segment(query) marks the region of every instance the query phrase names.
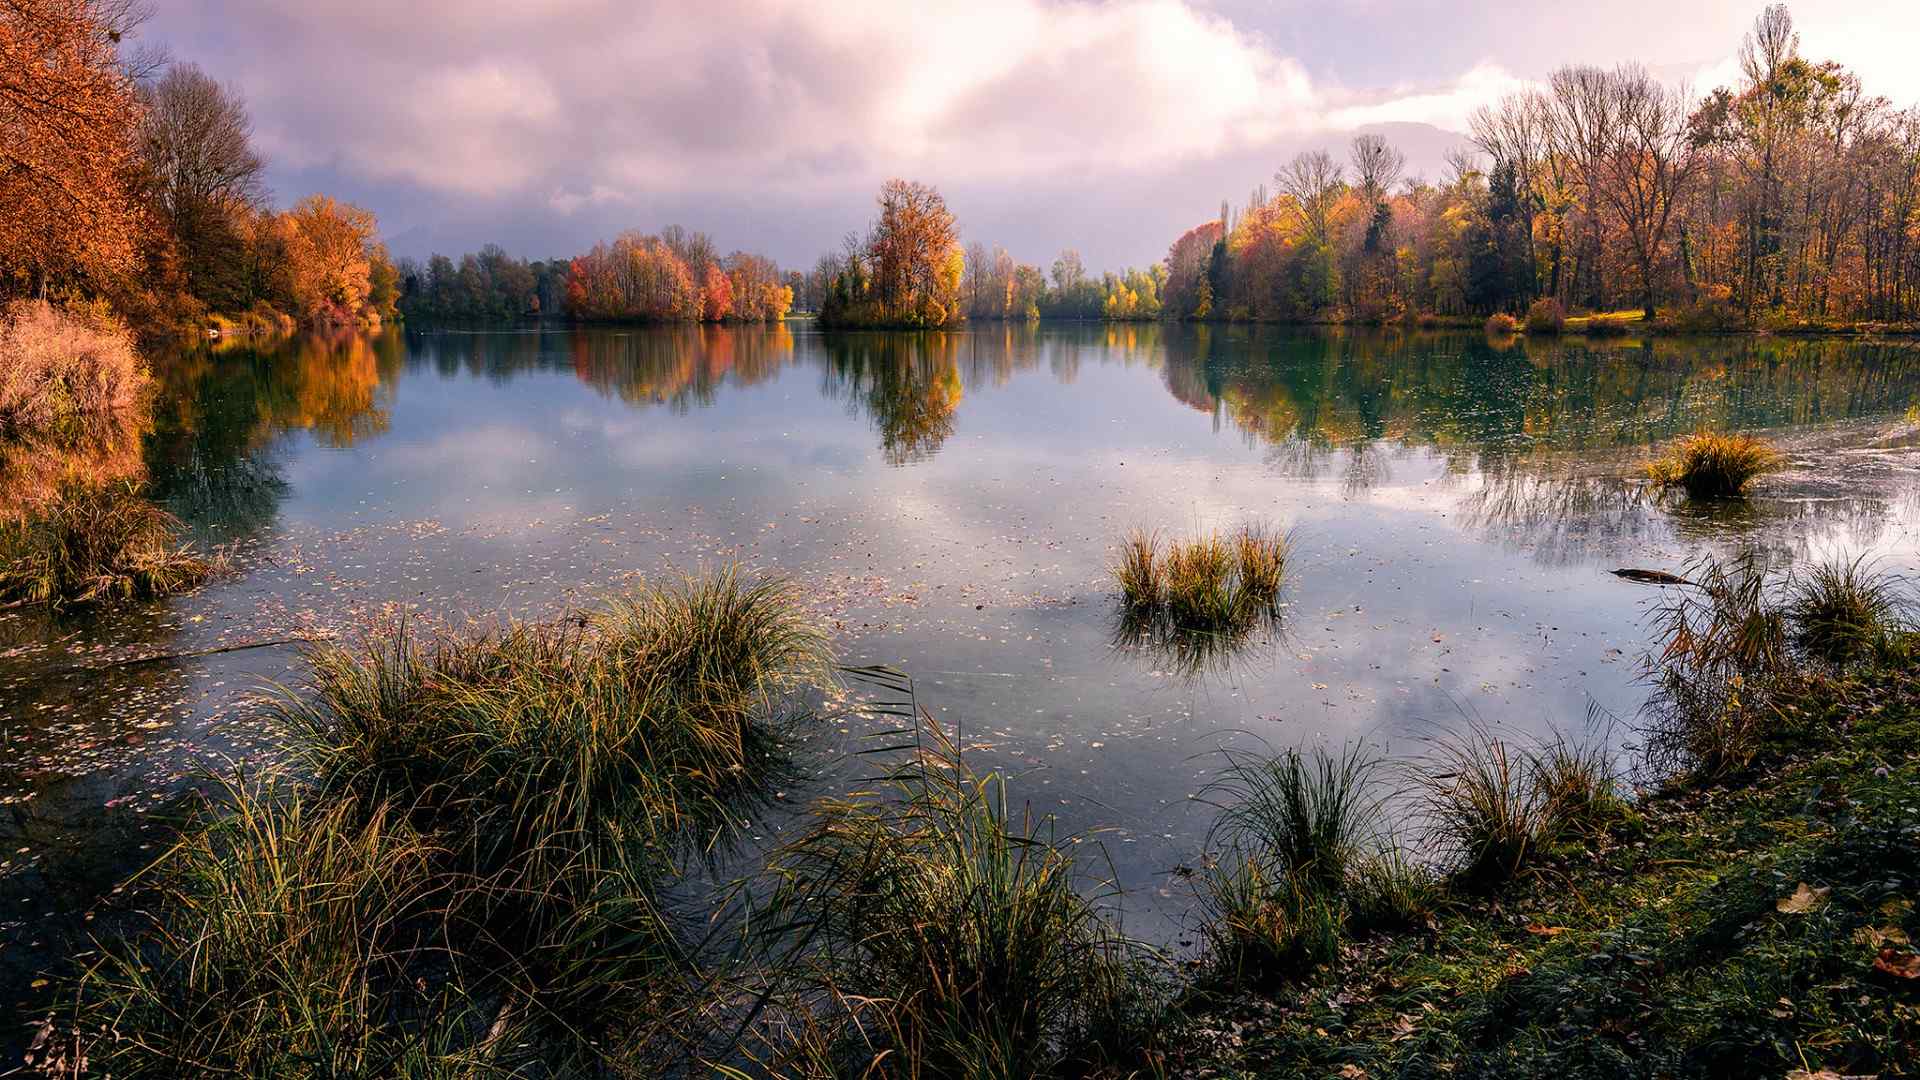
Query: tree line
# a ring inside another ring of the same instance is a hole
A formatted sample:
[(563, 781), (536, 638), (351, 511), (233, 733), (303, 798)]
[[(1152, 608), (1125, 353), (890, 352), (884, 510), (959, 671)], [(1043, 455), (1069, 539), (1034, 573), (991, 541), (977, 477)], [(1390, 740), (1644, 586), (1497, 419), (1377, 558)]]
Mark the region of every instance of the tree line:
[(408, 259), (400, 264), (400, 309), (410, 318), (492, 321), (559, 315), (591, 321), (680, 322), (766, 322), (784, 318), (794, 302), (794, 275), (783, 275), (772, 259), (738, 250), (722, 257), (710, 236), (674, 225), (654, 235), (628, 231), (575, 258), (528, 262), (514, 258), (496, 244), (462, 257), (457, 265), (446, 256), (433, 255), (424, 266)]
[(262, 180), (264, 162), (252, 145), (250, 122), (241, 96), (202, 71), (131, 44), (148, 11), (136, 0), (10, 0), (0, 5), (0, 208), (0, 297), (103, 298), (142, 329), (195, 329), (233, 317), (269, 325), (376, 326), (394, 314), (398, 279), (371, 212), (318, 194), (277, 210)]
[(1450, 155), (1449, 175), (1437, 183), (1402, 179), (1405, 157), (1372, 134), (1355, 139), (1343, 161), (1324, 151), (1299, 154), (1238, 207), (1181, 235), (1169, 249), (1161, 306), (1172, 317), (1284, 321), (1380, 321), (1420, 314), (1475, 315), (1527, 312), (1548, 321), (1570, 310), (1636, 309), (1649, 320), (1666, 304), (1679, 325), (1704, 329), (1833, 321), (1912, 320), (1920, 310), (1920, 108), (1895, 109), (1839, 63), (1802, 57), (1788, 8), (1775, 4), (1760, 15), (1740, 48), (1741, 83), (1699, 97), (1657, 81), (1640, 66), (1562, 68), (1543, 87), (1510, 96), (1471, 118), (1472, 147)]

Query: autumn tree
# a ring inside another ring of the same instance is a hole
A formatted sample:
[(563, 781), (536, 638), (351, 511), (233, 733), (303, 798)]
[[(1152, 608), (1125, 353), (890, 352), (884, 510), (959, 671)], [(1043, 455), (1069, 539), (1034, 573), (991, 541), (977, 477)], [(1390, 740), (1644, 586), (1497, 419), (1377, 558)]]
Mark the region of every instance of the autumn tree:
[(145, 95), (147, 109), (140, 131), (140, 152), (153, 181), (157, 211), (180, 249), (188, 291), (217, 309), (243, 308), (252, 301), (236, 271), (244, 259), (245, 217), (260, 212), (265, 194), (260, 177), (265, 164), (251, 146), (251, 123), (238, 92), (220, 85), (193, 64), (174, 64)]
[(132, 8), (93, 0), (0, 0), (0, 290), (44, 292), (50, 282), (77, 278), (96, 284), (134, 268), (137, 247), (147, 222), (129, 188), (135, 167), (135, 133), (141, 117), (131, 77), (121, 64), (118, 49)]
[(937, 191), (926, 184), (895, 179), (883, 185), (878, 201), (880, 213), (863, 243), (850, 239), (820, 313), (823, 323), (845, 325), (942, 326), (965, 318), (961, 294), (966, 263), (954, 217)]

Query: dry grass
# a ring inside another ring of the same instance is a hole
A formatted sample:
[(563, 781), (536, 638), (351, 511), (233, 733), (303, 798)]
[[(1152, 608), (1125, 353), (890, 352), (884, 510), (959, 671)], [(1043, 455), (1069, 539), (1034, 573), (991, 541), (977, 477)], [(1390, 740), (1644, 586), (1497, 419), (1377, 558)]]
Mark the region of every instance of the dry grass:
[(1159, 534), (1136, 530), (1128, 535), (1110, 572), (1121, 590), (1123, 607), (1132, 615), (1150, 615), (1186, 631), (1220, 631), (1249, 626), (1261, 615), (1274, 612), (1285, 577), (1288, 547), (1286, 537), (1257, 526), (1247, 526), (1227, 536), (1211, 532), (1189, 541), (1161, 545)]
[(177, 542), (179, 521), (146, 498), (135, 483), (116, 483), (93, 489), (70, 490), (32, 516), (0, 524), (0, 604), (84, 604), (171, 595), (199, 585), (218, 567), (218, 561)]
[(1681, 487), (1692, 498), (1731, 498), (1743, 495), (1753, 479), (1782, 466), (1783, 457), (1770, 443), (1751, 435), (1702, 432), (1681, 439), (1647, 467), (1649, 476), (1663, 487)]
[(0, 311), (0, 439), (68, 444), (87, 438), (108, 439), (125, 416), (141, 407), (150, 379), (135, 350), (130, 332), (109, 314), (101, 311), (56, 309), (43, 301), (19, 301)]

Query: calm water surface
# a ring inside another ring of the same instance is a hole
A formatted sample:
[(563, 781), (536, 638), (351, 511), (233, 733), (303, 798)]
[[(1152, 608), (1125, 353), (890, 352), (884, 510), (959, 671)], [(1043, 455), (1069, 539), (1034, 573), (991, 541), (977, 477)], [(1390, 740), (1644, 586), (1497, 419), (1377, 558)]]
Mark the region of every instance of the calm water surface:
[[(1621, 566), (1678, 570), (1697, 553), (1754, 544), (1781, 560), (1866, 552), (1900, 573), (1920, 564), (1920, 459), (1910, 411), (1920, 398), (1920, 355), (1913, 344), (1731, 340), (1493, 347), (1480, 337), (1138, 326), (999, 327), (940, 335), (833, 334), (787, 328), (408, 333), (167, 356), (156, 364), (167, 391), (145, 455), (154, 490), (204, 544), (232, 545), (238, 572), (194, 595), (101, 616), (0, 615), (0, 831), (0, 967), (16, 974), (44, 963), (119, 878), (166, 842), (161, 820), (203, 769), (271, 760), (275, 742), (247, 701), (269, 680), (298, 680), (297, 653), (288, 646), (181, 657), (176, 654), (359, 628), (402, 609), (448, 624), (497, 614), (553, 615), (649, 575), (737, 558), (803, 582), (847, 662), (896, 664), (917, 677), (923, 704), (983, 745), (980, 762), (1018, 773), (1016, 789), (1068, 832), (1095, 829), (1124, 886), (1130, 927), (1163, 936), (1185, 904), (1166, 871), (1194, 856), (1211, 811), (1195, 802), (1225, 740), (1283, 745), (1370, 738), (1401, 749), (1468, 714), (1522, 731), (1578, 730), (1593, 707), (1630, 718), (1647, 590), (1605, 573)], [(1285, 528), (1295, 540), (1283, 626), (1198, 675), (1149, 650), (1115, 647), (1115, 602), (1104, 572), (1115, 539), (1136, 525), (1178, 534), (1249, 521)], [(1790, 450), (1792, 466), (1739, 511), (1698, 512), (1656, 497), (1637, 477), (1652, 444), (1706, 426), (1766, 432)], [(835, 755), (859, 748), (863, 723), (848, 720), (813, 740), (822, 789), (846, 772)]]

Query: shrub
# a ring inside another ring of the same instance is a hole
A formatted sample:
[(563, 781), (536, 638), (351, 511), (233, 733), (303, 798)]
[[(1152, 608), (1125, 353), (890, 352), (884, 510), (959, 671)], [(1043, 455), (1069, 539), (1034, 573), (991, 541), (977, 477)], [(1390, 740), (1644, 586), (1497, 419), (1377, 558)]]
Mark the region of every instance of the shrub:
[(1503, 312), (1498, 312), (1489, 317), (1485, 324), (1485, 331), (1492, 336), (1510, 336), (1520, 331), (1520, 323), (1510, 314)]
[(68, 487), (51, 503), (16, 521), (0, 522), (0, 604), (81, 604), (171, 595), (199, 585), (214, 571), (219, 561), (197, 554), (190, 545), (178, 545), (179, 521), (143, 496), (137, 484), (122, 482), (91, 488)]
[(1743, 495), (1753, 478), (1781, 467), (1784, 458), (1770, 443), (1750, 435), (1701, 432), (1681, 439), (1647, 467), (1649, 477), (1663, 487), (1681, 487), (1693, 498), (1729, 498)]
[(1794, 643), (1810, 655), (1841, 667), (1879, 653), (1888, 638), (1904, 630), (1903, 600), (1897, 579), (1868, 570), (1859, 558), (1851, 563), (1834, 562), (1822, 564), (1794, 577), (1787, 590), (1786, 613), (1791, 622)]
[(1528, 334), (1538, 334), (1555, 335), (1562, 333), (1566, 326), (1566, 312), (1558, 300), (1551, 297), (1543, 297), (1533, 302), (1528, 308), (1525, 318), (1525, 329)]
[(1083, 892), (1084, 880), (1068, 846), (1055, 840), (1049, 822), (1011, 816), (1005, 779), (974, 772), (957, 743), (912, 702), (911, 683), (894, 673), (877, 673), (906, 696), (898, 711), (916, 717), (913, 755), (890, 771), (880, 788), (822, 802), (814, 824), (771, 856), (772, 900), (759, 922), (794, 947), (773, 968), (789, 978), (796, 1009), (824, 1020), (807, 1036), (814, 1046), (795, 1051), (847, 1067), (833, 1075), (871, 1075), (882, 1060), (888, 1075), (1049, 1075), (1076, 1055), (1111, 1055), (1117, 1048), (1089, 1037), (1095, 1031), (1112, 1031), (1114, 1011), (1138, 1005), (1134, 946), (1122, 939)]
[(130, 333), (115, 318), (101, 311), (63, 311), (41, 301), (18, 301), (0, 311), (0, 439), (48, 441), (66, 445), (89, 437), (105, 439), (141, 405), (150, 380), (135, 351)]

